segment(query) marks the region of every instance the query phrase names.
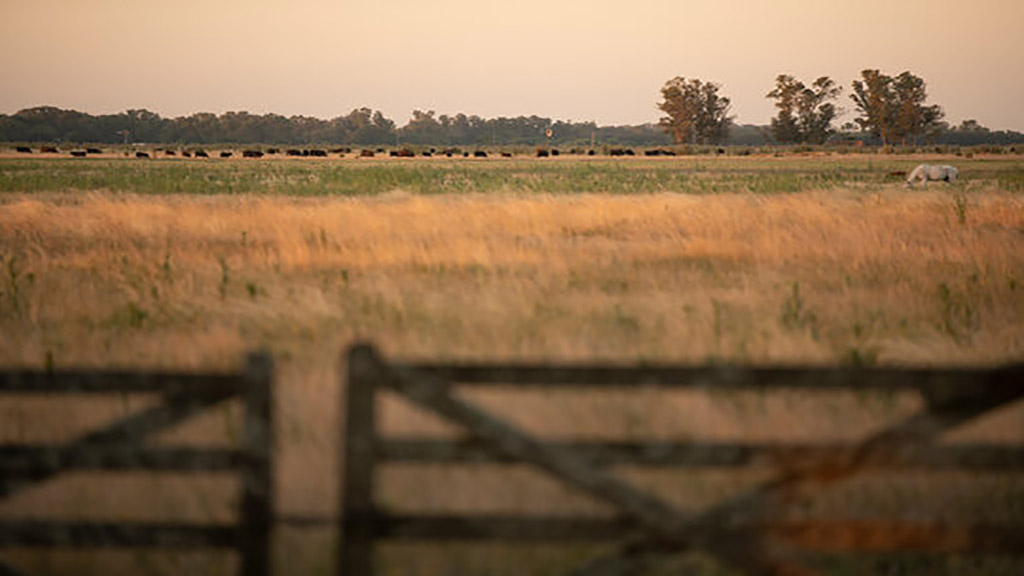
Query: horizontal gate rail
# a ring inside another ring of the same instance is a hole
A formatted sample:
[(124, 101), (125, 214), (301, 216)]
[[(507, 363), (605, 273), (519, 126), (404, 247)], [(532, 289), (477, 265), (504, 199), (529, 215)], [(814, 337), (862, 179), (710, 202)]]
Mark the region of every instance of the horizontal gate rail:
[[(868, 521), (823, 518), (795, 521), (784, 518), (789, 506), (869, 470), (907, 470), (1013, 472), (1024, 470), (1024, 445), (1015, 444), (940, 444), (941, 434), (1024, 396), (1024, 367), (931, 369), (747, 368), (733, 366), (476, 364), (384, 362), (370, 346), (355, 346), (349, 350), (341, 518), (340, 574), (372, 576), (376, 540), (615, 541), (622, 545), (579, 568), (578, 575), (632, 573), (664, 554), (699, 548), (751, 574), (814, 574), (810, 570), (777, 557), (769, 541), (826, 553), (897, 552), (1024, 554), (1024, 524), (979, 524), (961, 525), (881, 519)], [(453, 393), (452, 389), (477, 386), (609, 389), (627, 387), (706, 390), (903, 391), (920, 393), (922, 409), (865, 438), (842, 442), (770, 442), (562, 441), (538, 439)], [(539, 469), (615, 509), (615, 517), (445, 514), (409, 514), (380, 508), (375, 501), (376, 466), (392, 462), (461, 465), (522, 463)], [(770, 467), (775, 477), (697, 514), (686, 513), (608, 473), (606, 468), (624, 465), (634, 467)], [(435, 413), (464, 429), (465, 435), (454, 439), (383, 436), (376, 428), (376, 395), (389, 390), (409, 403)]]
[(240, 548), (239, 533), (237, 525), (213, 525), (162, 523), (137, 523), (121, 522), (115, 523), (36, 521), (0, 521), (0, 547), (64, 548), (236, 548)]
[(167, 395), (185, 394), (192, 397), (216, 396), (226, 394), (236, 394), (240, 392), (240, 374), (212, 374), (164, 372), (87, 371), (71, 370), (35, 371), (0, 371), (0, 393), (45, 394), (114, 394), (159, 393)]
[[(735, 530), (739, 532), (777, 537), (791, 544), (826, 551), (892, 551), (975, 552), (1024, 555), (1024, 524), (979, 524), (968, 527), (934, 523), (921, 523), (893, 521), (815, 521), (768, 522), (743, 524), (695, 523), (692, 527), (699, 531), (721, 532)], [(496, 515), (415, 515), (387, 514), (372, 523), (375, 538), (399, 540), (448, 541), (496, 540), (543, 543), (554, 541), (588, 541), (603, 542), (620, 539), (626, 534), (640, 535), (642, 528), (624, 519)]]
[(600, 388), (605, 387), (621, 389), (624, 385), (676, 388), (711, 388), (717, 390), (754, 388), (842, 390), (929, 390), (934, 392), (969, 389), (983, 382), (988, 386), (1018, 389), (1024, 366), (1018, 365), (981, 371), (968, 368), (917, 368), (897, 369), (875, 368), (777, 367), (753, 368), (722, 365), (702, 367), (656, 365), (624, 366), (620, 365), (532, 364), (515, 365), (480, 363), (396, 363), (388, 365), (395, 370), (407, 369), (462, 386), (502, 386), (517, 385)]
[(31, 477), (59, 472), (94, 470), (144, 470), (168, 472), (175, 471), (235, 471), (243, 469), (246, 455), (241, 450), (158, 447), (148, 447), (135, 444), (96, 444), (83, 448), (71, 448), (64, 446), (38, 446), (0, 445), (0, 469), (10, 477), (27, 476)]
[[(594, 466), (601, 467), (624, 465), (643, 467), (745, 467), (764, 466), (785, 468), (789, 463), (830, 458), (837, 459), (853, 457), (849, 444), (666, 442), (607, 442), (545, 442), (544, 445), (560, 451), (571, 451)], [(1024, 471), (1024, 447), (977, 444), (925, 446), (909, 451), (894, 452), (872, 463), (875, 468), (923, 470)], [(379, 462), (409, 462), (451, 464), (465, 464), (514, 463), (523, 461), (511, 456), (489, 450), (487, 443), (474, 439), (449, 441), (412, 439), (380, 439), (376, 446)]]
[[(0, 395), (47, 396), (157, 394), (161, 401), (61, 444), (0, 443), (0, 500), (14, 498), (18, 492), (75, 471), (105, 472), (139, 470), (154, 472), (229, 473), (236, 475), (241, 486), (238, 520), (233, 524), (45, 520), (0, 518), (0, 547), (61, 548), (229, 548), (240, 554), (239, 572), (245, 576), (266, 576), (270, 567), (270, 538), (273, 502), (272, 463), (273, 428), (272, 411), (273, 361), (268, 354), (251, 354), (243, 370), (236, 373), (202, 374), (171, 372), (88, 371), (0, 371)], [(145, 440), (213, 407), (235, 398), (240, 399), (245, 411), (244, 437), (238, 447), (170, 447), (144, 444)], [(0, 574), (17, 572), (0, 562)]]

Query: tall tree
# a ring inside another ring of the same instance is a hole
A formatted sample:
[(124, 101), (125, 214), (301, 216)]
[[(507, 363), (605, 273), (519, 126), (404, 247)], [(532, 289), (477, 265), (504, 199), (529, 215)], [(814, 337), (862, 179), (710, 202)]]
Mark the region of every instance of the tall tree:
[(677, 77), (668, 81), (661, 90), (663, 101), (658, 104), (658, 108), (668, 115), (660, 119), (659, 124), (677, 143), (716, 144), (726, 140), (733, 118), (729, 115), (730, 99), (719, 95), (720, 85), (711, 82)]
[(893, 121), (895, 97), (892, 85), (892, 78), (883, 74), (878, 69), (869, 69), (861, 71), (862, 80), (854, 80), (852, 84), (853, 92), (850, 96), (861, 115), (854, 120), (860, 127), (882, 140), (883, 145), (889, 145)]
[(775, 89), (765, 96), (776, 100), (775, 105), (779, 112), (771, 121), (770, 128), (772, 137), (779, 143), (794, 143), (802, 140), (797, 119), (797, 112), (799, 96), (805, 88), (803, 84), (790, 75), (784, 74), (777, 76)]
[(834, 131), (831, 124), (838, 111), (833, 102), (842, 90), (831, 79), (825, 76), (818, 78), (809, 88), (791, 75), (782, 74), (776, 78), (776, 88), (765, 97), (775, 99), (779, 113), (771, 122), (772, 137), (778, 142), (784, 143), (807, 142), (817, 144), (823, 143)]
[(822, 76), (815, 80), (811, 87), (805, 88), (800, 95), (798, 112), (801, 132), (805, 142), (816, 144), (823, 144), (834, 132), (832, 122), (839, 111), (832, 102), (838, 97), (842, 89), (838, 86), (827, 76)]
[(940, 106), (936, 105), (926, 105), (927, 94), (924, 80), (906, 71), (895, 78), (893, 84), (895, 99), (894, 130), (893, 136), (906, 144), (908, 139), (931, 132), (937, 128), (944, 114)]
[(906, 71), (894, 78), (882, 74), (877, 70), (863, 70), (862, 80), (855, 80), (852, 85), (854, 92), (851, 96), (861, 116), (855, 120), (859, 125), (881, 139), (885, 146), (900, 140), (905, 145), (911, 138), (937, 130), (944, 115), (940, 105), (926, 105), (927, 94), (924, 80)]

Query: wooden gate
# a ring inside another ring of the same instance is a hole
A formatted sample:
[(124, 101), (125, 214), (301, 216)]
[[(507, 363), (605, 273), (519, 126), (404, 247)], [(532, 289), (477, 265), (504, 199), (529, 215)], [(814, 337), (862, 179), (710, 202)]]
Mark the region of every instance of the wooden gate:
[[(802, 549), (828, 553), (857, 551), (1024, 554), (1024, 525), (953, 525), (933, 523), (772, 520), (798, 501), (869, 470), (896, 469), (1018, 471), (1024, 469), (1024, 449), (1019, 445), (936, 446), (942, 433), (1024, 396), (1024, 365), (981, 370), (817, 369), (702, 367), (401, 364), (383, 362), (370, 346), (356, 346), (349, 351), (341, 515), (340, 574), (372, 576), (375, 542), (387, 539), (424, 540), (489, 540), (528, 541), (585, 540), (621, 542), (614, 552), (596, 557), (572, 573), (582, 575), (633, 573), (666, 554), (698, 549), (751, 574), (814, 574), (808, 567), (776, 555), (770, 545), (780, 542)], [(462, 385), (699, 388), (705, 389), (916, 390), (925, 399), (922, 410), (857, 442), (843, 445), (584, 442), (544, 442), (451, 393), (455, 384)], [(451, 464), (486, 461), (526, 463), (613, 507), (619, 514), (613, 519), (493, 515), (410, 515), (381, 510), (374, 501), (375, 465), (395, 461)], [(775, 464), (775, 477), (698, 515), (685, 514), (663, 499), (629, 485), (604, 469), (619, 464), (692, 467), (741, 465), (755, 461)], [(462, 427), (467, 434), (462, 440), (388, 439), (376, 431), (375, 398), (385, 389)]]
[[(271, 416), (273, 364), (269, 354), (251, 354), (243, 372), (228, 374), (189, 374), (179, 373), (75, 371), (34, 371), (0, 372), (0, 394), (86, 395), (139, 393), (160, 394), (163, 402), (63, 444), (55, 445), (0, 444), (0, 501), (29, 487), (73, 471), (114, 471), (137, 470), (198, 473), (232, 471), (237, 473), (242, 485), (238, 522), (234, 524), (210, 524), (127, 522), (105, 523), (60, 521), (0, 520), (0, 548), (211, 548), (234, 549), (240, 554), (240, 573), (246, 576), (265, 576), (270, 570), (270, 537), (272, 521), (272, 459), (273, 425)], [(234, 449), (167, 448), (144, 445), (144, 439), (237, 396), (245, 407), (245, 428), (242, 446)], [(0, 563), (0, 574), (18, 574), (12, 568)]]

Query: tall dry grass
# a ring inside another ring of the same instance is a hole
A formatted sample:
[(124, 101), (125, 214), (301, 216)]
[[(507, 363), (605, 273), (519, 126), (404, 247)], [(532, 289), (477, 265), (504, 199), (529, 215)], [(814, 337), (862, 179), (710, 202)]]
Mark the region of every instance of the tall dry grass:
[[(336, 470), (339, 354), (348, 343), (369, 338), (391, 357), (845, 364), (992, 364), (1021, 360), (1024, 346), (1024, 204), (1019, 195), (994, 189), (905, 191), (891, 186), (877, 193), (848, 189), (780, 195), (495, 195), (419, 196), (398, 191), (372, 198), (297, 198), (266, 196), (142, 196), (114, 193), (6, 195), (0, 206), (0, 365), (123, 366), (224, 369), (238, 364), (246, 349), (270, 348), (278, 363), (280, 511), (321, 514), (334, 508)], [(868, 433), (920, 407), (914, 395), (868, 398), (854, 394), (831, 397), (622, 393), (583, 397), (544, 391), (524, 394), (496, 391), (468, 395), (529, 430), (549, 436), (700, 438), (852, 438)], [(408, 470), (394, 466), (381, 476), (384, 503), (416, 509), (601, 511), (601, 507), (528, 470)], [(57, 407), (59, 424), (32, 426), (46, 409), (7, 399), (0, 401), (0, 441), (54, 441), (141, 406), (147, 399), (119, 401), (105, 408)], [(79, 478), (76, 485), (49, 484), (0, 506), (0, 515), (50, 515), (63, 512), (137, 514), (138, 507)], [(700, 508), (763, 477), (764, 471), (744, 476), (722, 471), (677, 476), (624, 470), (636, 482), (654, 487), (684, 508)], [(219, 519), (231, 511), (216, 499), (234, 494), (228, 482), (174, 492), (183, 503), (161, 511), (179, 518)], [(946, 440), (1014, 440), (1024, 436), (1020, 409), (1007, 409)], [(238, 433), (238, 420), (227, 410), (161, 438), (162, 442), (225, 441)], [(329, 565), (329, 539), (284, 533), (280, 544), (298, 564), (315, 571)], [(453, 433), (447, 427), (396, 402), (385, 402), (382, 425), (391, 432)], [(127, 477), (119, 494), (165, 488), (177, 481)], [(911, 513), (926, 492), (910, 487), (895, 506)], [(99, 555), (53, 568), (107, 569)], [(995, 491), (1015, 498), (1021, 485), (1012, 478)], [(977, 491), (964, 490), (962, 509), (978, 507)], [(22, 565), (43, 566), (46, 558), (25, 554)]]

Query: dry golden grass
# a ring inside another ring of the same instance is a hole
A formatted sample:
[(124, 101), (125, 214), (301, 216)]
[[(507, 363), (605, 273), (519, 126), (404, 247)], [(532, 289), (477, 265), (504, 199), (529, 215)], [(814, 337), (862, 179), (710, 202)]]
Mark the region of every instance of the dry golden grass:
[[(239, 196), (139, 196), (111, 193), (6, 195), (0, 202), (0, 365), (122, 366), (224, 369), (238, 365), (246, 350), (261, 346), (274, 351), (278, 369), (280, 511), (323, 514), (335, 508), (339, 354), (353, 340), (372, 339), (387, 356), (473, 359), (723, 361), (758, 363), (998, 364), (1024, 358), (1024, 202), (1018, 194), (976, 188), (960, 201), (946, 188), (906, 191), (893, 186), (875, 194), (851, 189), (781, 195), (507, 195), (416, 196), (397, 191), (381, 197), (348, 199)], [(466, 394), (526, 428), (548, 436), (752, 439), (843, 438), (859, 437), (921, 406), (914, 394), (884, 398), (679, 394), (631, 392), (588, 395), (491, 391)], [(420, 510), (600, 511), (600, 507), (527, 470), (407, 471), (395, 466), (381, 475), (384, 502)], [(0, 441), (53, 441), (142, 405), (145, 399), (97, 409), (65, 406), (61, 425), (30, 426), (44, 408), (0, 399)], [(632, 480), (657, 488), (683, 508), (700, 508), (763, 477), (763, 470), (751, 475), (717, 472), (690, 474), (687, 480), (660, 473), (624, 471)], [(110, 510), (87, 479), (42, 486), (0, 506), (0, 516), (65, 513), (79, 497), (95, 503), (77, 507), (83, 516)], [(126, 478), (123, 492), (170, 487), (185, 504), (171, 508), (181, 518), (221, 518), (229, 507), (201, 504), (234, 492), (222, 482), (179, 491), (172, 480)], [(1010, 407), (948, 440), (1021, 441), (1024, 426), (1019, 407)], [(452, 433), (446, 426), (396, 402), (384, 403), (383, 424), (388, 431)], [(230, 413), (215, 413), (190, 428), (165, 435), (161, 441), (225, 440), (238, 432)], [(329, 552), (320, 551), (301, 561), (315, 569)], [(285, 548), (315, 541), (283, 535)], [(38, 567), (42, 557), (25, 555), (21, 562)], [(122, 513), (132, 518), (138, 510), (129, 500)]]

